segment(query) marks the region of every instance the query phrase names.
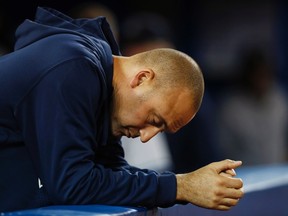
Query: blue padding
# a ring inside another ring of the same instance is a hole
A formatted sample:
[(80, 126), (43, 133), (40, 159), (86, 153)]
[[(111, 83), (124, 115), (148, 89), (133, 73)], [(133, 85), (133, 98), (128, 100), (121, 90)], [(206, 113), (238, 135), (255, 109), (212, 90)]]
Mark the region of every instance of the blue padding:
[(117, 206), (97, 205), (71, 205), (67, 206), (52, 206), (35, 209), (19, 211), (8, 213), (2, 214), (0, 215), (9, 216), (29, 215), (38, 216), (46, 216), (50, 215), (57, 216), (73, 215), (82, 216), (105, 216), (109, 215), (118, 216), (122, 216), (126, 215), (137, 216), (143, 215), (143, 214), (146, 210), (146, 208), (122, 207)]

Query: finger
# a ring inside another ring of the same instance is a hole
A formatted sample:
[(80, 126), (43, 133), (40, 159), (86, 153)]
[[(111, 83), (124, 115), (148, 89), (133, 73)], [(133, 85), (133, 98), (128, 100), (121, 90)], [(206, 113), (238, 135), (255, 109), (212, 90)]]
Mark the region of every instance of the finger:
[(225, 174), (226, 173), (232, 176), (232, 177), (237, 175), (236, 174), (236, 173), (234, 169), (227, 169), (229, 170), (225, 170)]
[(231, 207), (236, 206), (239, 201), (239, 199), (224, 198), (221, 202), (220, 205), (227, 206), (227, 207)]
[(223, 210), (228, 210), (237, 205), (240, 199), (227, 198), (223, 198), (216, 208), (214, 209)]
[(239, 199), (243, 197), (244, 196), (244, 192), (243, 188), (237, 189), (231, 188), (227, 188), (225, 191), (224, 197), (227, 198), (235, 199)]
[(227, 159), (219, 162), (212, 163), (215, 167), (217, 172), (219, 173), (227, 170), (231, 170), (236, 168), (242, 165), (242, 161), (235, 161)]
[(233, 178), (225, 176), (221, 175), (226, 179), (224, 180), (223, 181), (226, 187), (231, 188), (233, 188), (238, 189), (243, 187), (243, 183), (242, 179), (238, 178)]
[(225, 172), (221, 172), (219, 175), (230, 178), (232, 177), (234, 177), (229, 174)]
[(219, 210), (226, 211), (228, 210), (232, 207), (224, 205), (223, 205), (219, 205), (218, 208), (215, 208)]
[(232, 177), (236, 176), (236, 173), (234, 169), (230, 169), (228, 170), (222, 171), (220, 174), (220, 175), (228, 177)]

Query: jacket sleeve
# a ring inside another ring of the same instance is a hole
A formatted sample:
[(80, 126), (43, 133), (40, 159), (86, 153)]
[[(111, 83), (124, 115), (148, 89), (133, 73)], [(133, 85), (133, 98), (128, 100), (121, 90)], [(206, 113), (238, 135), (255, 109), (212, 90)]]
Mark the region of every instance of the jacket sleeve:
[(176, 197), (176, 179), (174, 173), (166, 173), (160, 174), (153, 171), (137, 169), (129, 166), (123, 157), (123, 150), (119, 143), (110, 143), (105, 147), (99, 147), (98, 138), (101, 125), (101, 107), (100, 102), (103, 98), (99, 92), (101, 84), (100, 79), (95, 71), (94, 65), (87, 60), (79, 59), (60, 64), (52, 69), (31, 91), (18, 106), (16, 114), (26, 144), (29, 150), (44, 188), (47, 192), (49, 199), (55, 204), (98, 204), (144, 206), (148, 207), (173, 205)]

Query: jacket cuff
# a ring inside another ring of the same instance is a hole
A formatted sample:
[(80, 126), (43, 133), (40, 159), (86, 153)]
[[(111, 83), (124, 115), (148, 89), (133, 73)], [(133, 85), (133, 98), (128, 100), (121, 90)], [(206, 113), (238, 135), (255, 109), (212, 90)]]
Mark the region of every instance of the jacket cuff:
[(168, 207), (174, 205), (176, 200), (176, 196), (177, 186), (176, 177), (174, 173), (170, 172), (165, 172), (160, 175), (159, 174), (158, 181), (159, 183), (157, 196), (156, 201), (159, 207)]

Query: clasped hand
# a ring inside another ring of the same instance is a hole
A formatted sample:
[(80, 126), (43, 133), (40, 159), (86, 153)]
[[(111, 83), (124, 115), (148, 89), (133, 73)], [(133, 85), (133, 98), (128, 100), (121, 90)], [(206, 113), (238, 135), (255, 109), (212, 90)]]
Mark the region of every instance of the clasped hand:
[(219, 162), (215, 162), (189, 173), (176, 175), (177, 183), (177, 193), (176, 200), (181, 201), (189, 202), (195, 205), (205, 208), (221, 210), (227, 210), (234, 206), (238, 203), (240, 198), (244, 196), (243, 183), (240, 178), (235, 178), (236, 173), (235, 173), (234, 169), (242, 165), (242, 161), (233, 161), (228, 159)]

